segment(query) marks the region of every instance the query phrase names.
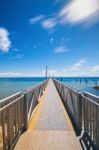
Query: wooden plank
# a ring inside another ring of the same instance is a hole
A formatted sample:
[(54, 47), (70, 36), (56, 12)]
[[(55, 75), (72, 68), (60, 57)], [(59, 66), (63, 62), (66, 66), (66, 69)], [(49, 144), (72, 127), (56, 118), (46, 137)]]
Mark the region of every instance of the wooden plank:
[(72, 131), (34, 131), (30, 132), (27, 132), (21, 136), (21, 137), (16, 146), (14, 150), (82, 150), (82, 149), (79, 142), (77, 137), (76, 137)]
[(0, 101), (0, 107), (6, 105), (4, 104), (9, 104), (7, 103), (11, 102), (17, 98), (21, 96), (21, 92), (17, 92), (19, 93), (16, 93), (1, 100)]
[(23, 116), (24, 126), (24, 130), (25, 132), (28, 128), (28, 106), (27, 93), (25, 91), (24, 95), (23, 108), (23, 113), (24, 111)]
[(1, 114), (1, 118), (2, 126), (2, 132), (3, 144), (3, 150), (6, 150), (6, 138), (5, 131), (6, 133), (5, 128), (5, 115), (4, 110)]
[(38, 106), (34, 114), (33, 118), (29, 127), (29, 130), (24, 133), (20, 138), (15, 148), (15, 150), (22, 150), (20, 149), (29, 150), (71, 150), (80, 150), (82, 149), (80, 145), (80, 143), (74, 132), (71, 122), (58, 94), (56, 89), (51, 79), (50, 81), (45, 92), (43, 96), (39, 102)]

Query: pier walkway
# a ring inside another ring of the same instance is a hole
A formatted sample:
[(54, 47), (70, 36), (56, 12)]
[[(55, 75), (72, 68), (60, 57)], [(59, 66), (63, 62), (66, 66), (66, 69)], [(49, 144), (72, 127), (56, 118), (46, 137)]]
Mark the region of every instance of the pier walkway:
[(29, 125), (29, 126), (28, 130), (21, 135), (16, 145), (15, 150), (80, 150), (82, 149), (79, 141), (78, 137), (76, 137), (72, 124), (64, 107), (61, 99), (57, 91), (53, 81), (54, 80), (50, 79), (47, 86), (45, 91), (43, 95), (39, 100), (39, 102), (37, 106), (34, 114)]

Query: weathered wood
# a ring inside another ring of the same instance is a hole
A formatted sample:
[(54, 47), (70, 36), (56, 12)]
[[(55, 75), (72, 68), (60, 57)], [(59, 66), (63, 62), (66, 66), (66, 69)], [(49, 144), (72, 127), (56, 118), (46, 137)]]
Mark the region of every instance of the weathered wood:
[(6, 142), (5, 129), (5, 117), (4, 112), (1, 112), (2, 124), (2, 132), (3, 144), (3, 150), (5, 150), (6, 146)]
[[(47, 82), (48, 81), (45, 81), (40, 84), (36, 86), (29, 89), (28, 88), (28, 93), (26, 93), (26, 92), (22, 94), (23, 93), (19, 92), (0, 101), (0, 125), (2, 126), (3, 144), (3, 149), (6, 150), (10, 149), (10, 150), (14, 148), (14, 146), (20, 135), (23, 131), (28, 129), (28, 124), (30, 120), (30, 118), (28, 120), (28, 114), (30, 110), (30, 117), (34, 109), (36, 105), (37, 104), (31, 101), (33, 100), (31, 99), (38, 101), (39, 95), (40, 93), (39, 88), (41, 87), (42, 91), (45, 86)], [(27, 94), (31, 94), (30, 95), (30, 101), (28, 104)], [(31, 107), (31, 111), (30, 108), (28, 106), (29, 104)], [(34, 99), (32, 98), (34, 97)], [(5, 128), (6, 126), (6, 130)]]
[(82, 149), (78, 141), (78, 138), (76, 137), (75, 136), (72, 132), (73, 131), (40, 131), (34, 130), (36, 131), (29, 132), (29, 131), (23, 134), (20, 138), (17, 144), (16, 145), (15, 150), (82, 150)]
[(24, 94), (23, 108), (23, 115), (24, 127), (24, 131), (28, 129), (28, 101), (26, 91)]
[[(62, 98), (65, 106), (68, 111), (69, 114), (74, 125), (76, 124), (76, 132), (77, 130), (77, 129), (83, 132), (84, 133), (81, 139), (81, 142), (83, 139), (83, 143), (86, 145), (87, 149), (99, 149), (99, 110), (99, 97), (87, 92), (82, 93), (82, 94), (77, 90), (54, 79), (54, 82), (60, 95)], [(66, 93), (67, 94), (63, 95), (62, 88), (63, 87)]]
[(15, 130), (14, 133), (15, 131), (14, 136), (15, 138), (17, 131), (17, 113), (16, 104), (14, 104), (14, 114), (15, 117), (14, 120), (15, 118), (14, 122)]
[(67, 85), (63, 84), (63, 83), (58, 81), (54, 79), (55, 80), (53, 80), (60, 95), (60, 97), (61, 97), (65, 107), (66, 107), (66, 111), (67, 110), (70, 117), (72, 121), (74, 127), (77, 134), (78, 135), (82, 134), (81, 133), (82, 123), (82, 119), (81, 121), (82, 117), (82, 110), (81, 97), (81, 93), (77, 90)]
[(4, 106), (5, 105), (6, 105), (11, 102), (15, 100), (17, 98), (21, 96), (21, 92), (19, 92), (17, 93), (12, 95), (5, 98), (1, 100), (0, 101), (0, 108)]
[(28, 125), (31, 119), (32, 114), (35, 108), (38, 103), (39, 96), (40, 97), (41, 97), (44, 91), (47, 84), (47, 81), (44, 81), (43, 83), (36, 86), (32, 88), (26, 90), (26, 98), (28, 99), (27, 103), (28, 109)]
[(80, 150), (82, 149), (80, 145), (80, 143), (75, 134), (70, 120), (66, 111), (63, 105), (55, 87), (52, 81), (53, 80), (51, 80), (48, 85), (44, 94), (39, 101), (39, 103), (32, 119), (29, 127), (29, 131), (26, 131), (20, 138), (15, 148), (15, 150), (38, 150)]
[[(19, 110), (16, 111), (17, 107), (16, 109), (17, 103), (19, 103), (21, 104), (18, 106), (22, 107), (21, 106), (22, 103), (21, 103), (20, 102), (22, 101), (23, 95), (19, 97), (13, 101), (3, 106), (0, 110), (0, 112), (1, 120), (0, 120), (2, 124), (2, 128), (3, 140), (3, 148), (4, 150), (8, 149), (12, 149), (14, 141), (15, 141), (17, 134), (18, 136), (17, 123), (19, 127), (19, 123), (16, 119), (16, 114), (17, 112), (17, 117), (19, 112), (19, 116), (20, 115), (22, 115), (19, 111)], [(5, 123), (6, 125), (6, 130), (5, 127)], [(19, 117), (19, 121), (21, 120)], [(22, 127), (21, 123), (20, 121), (20, 124)], [(7, 136), (6, 134), (7, 132)]]

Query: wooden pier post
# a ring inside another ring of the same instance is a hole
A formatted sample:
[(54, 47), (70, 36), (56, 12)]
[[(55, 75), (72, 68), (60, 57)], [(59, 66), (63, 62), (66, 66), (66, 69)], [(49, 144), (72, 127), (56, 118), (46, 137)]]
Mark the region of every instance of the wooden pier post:
[(27, 93), (25, 91), (24, 95), (24, 99), (23, 110), (23, 115), (24, 129), (23, 129), (25, 132), (28, 128), (28, 106)]

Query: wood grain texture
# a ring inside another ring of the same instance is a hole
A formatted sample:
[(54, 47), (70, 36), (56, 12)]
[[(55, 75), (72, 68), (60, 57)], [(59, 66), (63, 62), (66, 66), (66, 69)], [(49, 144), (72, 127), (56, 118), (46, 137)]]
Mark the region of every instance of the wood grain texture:
[(71, 122), (65, 109), (62, 103), (58, 93), (52, 80), (49, 80), (49, 82), (43, 96), (42, 96), (37, 108), (35, 112), (29, 128), (20, 138), (15, 148), (15, 150), (80, 150), (82, 149), (80, 145), (79, 141), (74, 132)]
[(81, 150), (81, 147), (78, 141), (77, 137), (75, 137), (74, 133), (71, 131), (37, 131), (29, 132), (29, 131), (27, 132), (23, 135), (22, 135), (15, 148), (15, 150)]

